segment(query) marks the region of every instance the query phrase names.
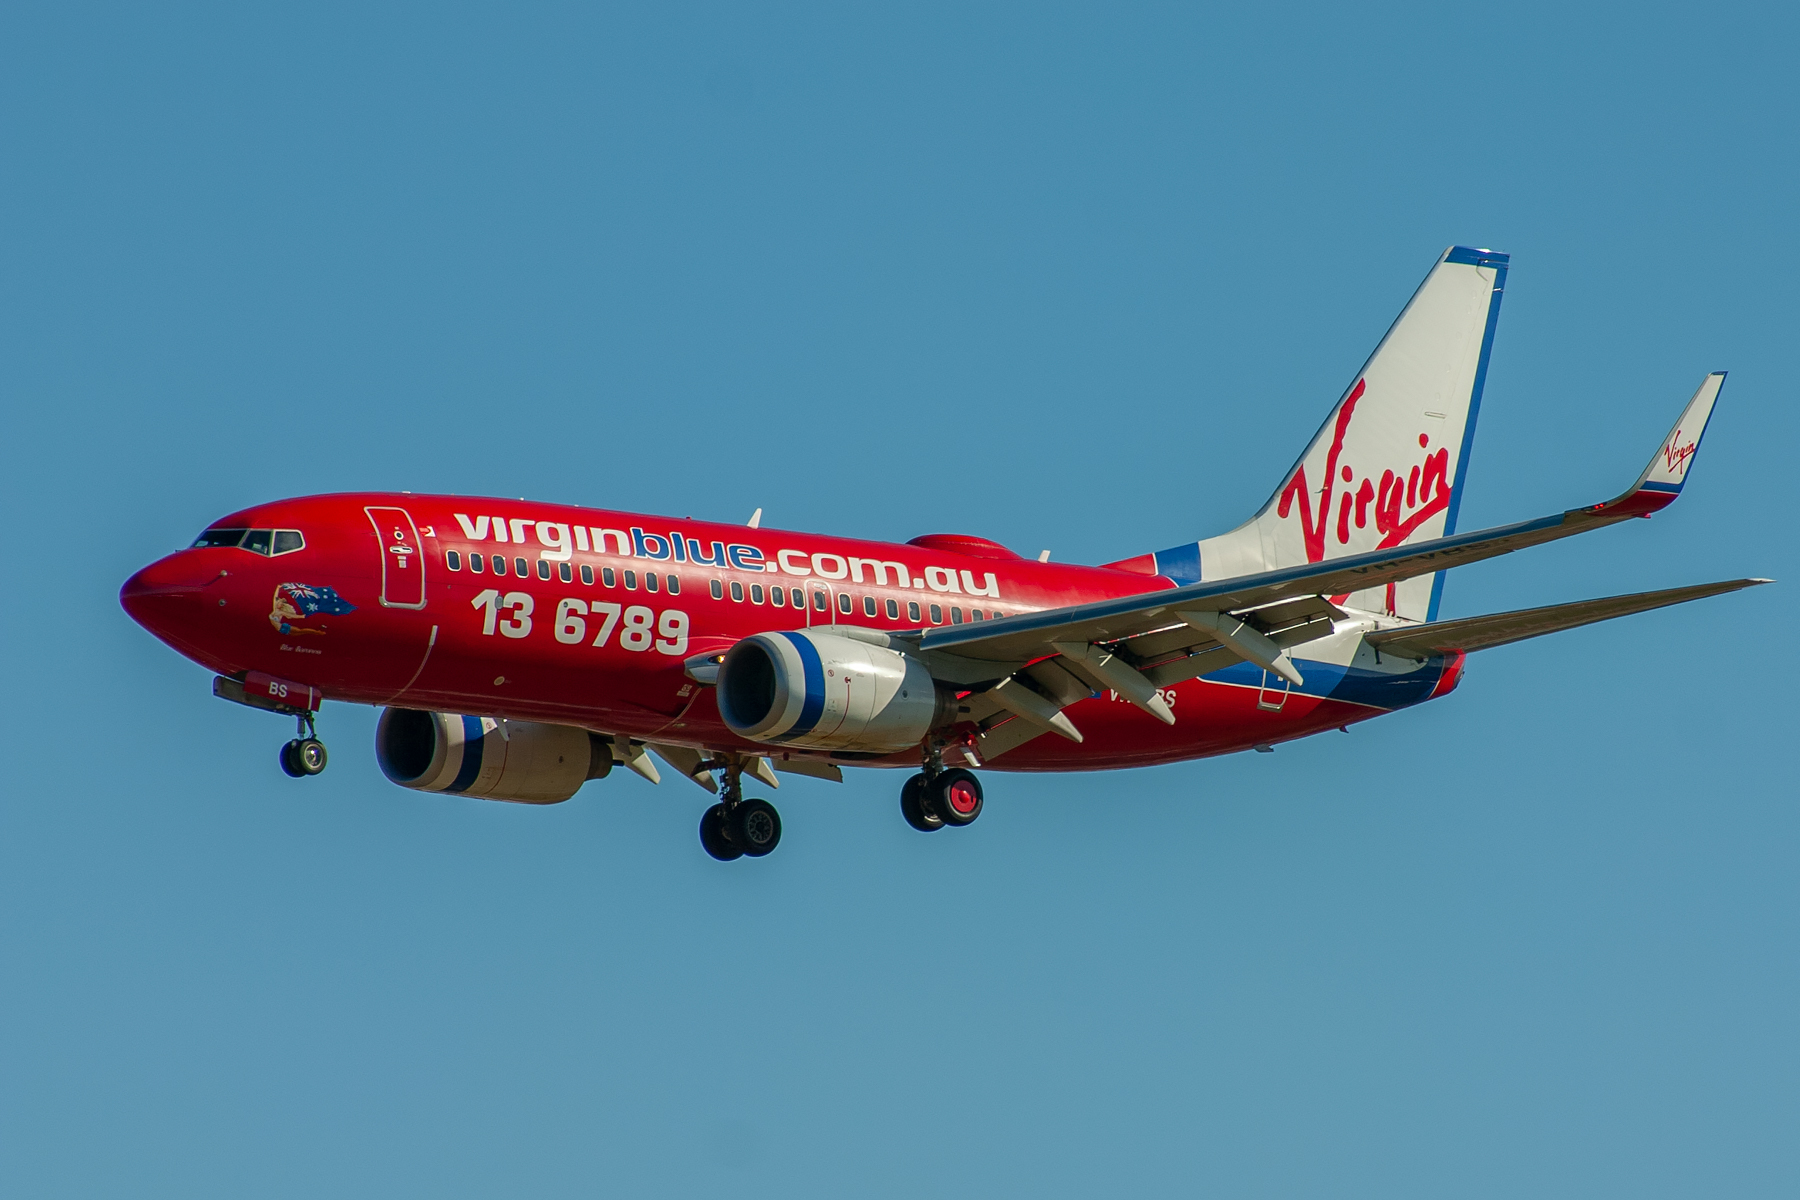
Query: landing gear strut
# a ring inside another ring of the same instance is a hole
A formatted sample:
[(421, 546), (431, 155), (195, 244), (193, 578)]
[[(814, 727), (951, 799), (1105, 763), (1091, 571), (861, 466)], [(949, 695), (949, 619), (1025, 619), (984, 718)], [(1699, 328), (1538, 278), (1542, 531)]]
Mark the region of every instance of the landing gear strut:
[(928, 751), (925, 756), (924, 770), (908, 779), (902, 789), (900, 803), (903, 817), (911, 827), (922, 832), (933, 832), (947, 825), (960, 827), (970, 824), (979, 817), (983, 804), (983, 792), (978, 778), (971, 771), (961, 768), (945, 769), (938, 754)]
[(324, 770), (329, 760), (325, 745), (317, 738), (314, 723), (315, 714), (311, 712), (297, 714), (297, 737), (282, 747), (279, 757), (281, 767), (287, 775), (297, 778), (316, 775)]
[(761, 857), (771, 853), (779, 843), (781, 832), (780, 816), (773, 805), (763, 799), (743, 799), (740, 767), (737, 763), (723, 763), (724, 777), (721, 801), (707, 809), (700, 823), (699, 832), (702, 845), (708, 854), (721, 861), (730, 861), (742, 856)]

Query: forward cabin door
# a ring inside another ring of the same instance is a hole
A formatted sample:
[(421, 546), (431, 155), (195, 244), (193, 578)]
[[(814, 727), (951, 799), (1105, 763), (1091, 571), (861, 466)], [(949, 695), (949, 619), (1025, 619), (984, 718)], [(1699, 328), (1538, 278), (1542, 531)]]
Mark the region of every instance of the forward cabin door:
[(416, 525), (408, 512), (403, 507), (365, 507), (376, 534), (381, 556), (381, 603), (385, 608), (422, 609), (426, 606), (425, 567), (421, 541)]

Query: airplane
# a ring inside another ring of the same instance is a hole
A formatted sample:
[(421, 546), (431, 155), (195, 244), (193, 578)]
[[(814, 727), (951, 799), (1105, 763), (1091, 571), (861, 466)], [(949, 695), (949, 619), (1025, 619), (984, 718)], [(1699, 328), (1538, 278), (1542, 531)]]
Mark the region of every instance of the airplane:
[(663, 765), (716, 796), (699, 823), (702, 848), (719, 861), (768, 855), (782, 836), (777, 809), (745, 794), (745, 777), (775, 790), (779, 772), (841, 782), (843, 767), (910, 769), (899, 798), (903, 820), (922, 833), (969, 826), (984, 810), (981, 771), (1109, 770), (1260, 750), (1440, 698), (1457, 688), (1470, 652), (1769, 582), (1747, 578), (1459, 619), (1438, 619), (1447, 569), (1659, 512), (1681, 494), (1726, 375), (1708, 373), (1636, 482), (1612, 500), (1474, 533), (1456, 533), (1456, 521), (1510, 256), (1458, 245), (1445, 250), (1269, 500), (1244, 524), (1218, 535), (1092, 567), (1023, 557), (982, 536), (935, 533), (897, 544), (760, 528), (761, 509), (744, 525), (486, 497), (376, 493), (318, 495), (254, 505), (213, 522), (193, 544), (136, 572), (120, 591), (128, 615), (177, 651), (215, 673), (214, 695), (296, 719), (279, 761), (291, 777), (318, 775), (328, 761), (314, 721), (325, 699), (380, 707), (375, 758), (388, 780), (414, 790), (530, 804), (558, 804), (620, 765), (657, 784)]

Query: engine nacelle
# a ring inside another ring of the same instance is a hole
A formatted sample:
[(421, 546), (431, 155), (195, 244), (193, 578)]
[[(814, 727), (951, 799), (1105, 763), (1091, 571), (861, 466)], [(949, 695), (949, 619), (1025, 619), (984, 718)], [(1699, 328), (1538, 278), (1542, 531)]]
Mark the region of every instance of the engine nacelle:
[(413, 789), (532, 804), (550, 804), (568, 800), (587, 779), (605, 776), (614, 762), (609, 744), (583, 729), (559, 725), (494, 719), (388, 707), (380, 717), (376, 734), (376, 756), (383, 773), (394, 783)]
[(727, 652), (717, 677), (718, 708), (728, 728), (748, 740), (807, 748), (864, 752), (893, 752), (917, 746), (931, 728), (946, 721), (955, 708), (954, 693), (939, 687), (923, 663), (901, 652), (825, 631), (797, 630), (758, 634), (737, 643)]

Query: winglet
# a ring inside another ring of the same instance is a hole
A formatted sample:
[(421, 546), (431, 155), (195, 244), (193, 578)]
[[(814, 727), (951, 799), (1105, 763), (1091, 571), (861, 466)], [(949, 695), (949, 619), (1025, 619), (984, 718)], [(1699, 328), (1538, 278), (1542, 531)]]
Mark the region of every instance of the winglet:
[(1632, 488), (1613, 500), (1589, 510), (1623, 516), (1649, 516), (1672, 503), (1682, 490), (1726, 376), (1726, 371), (1710, 373), (1703, 381), (1658, 451)]

